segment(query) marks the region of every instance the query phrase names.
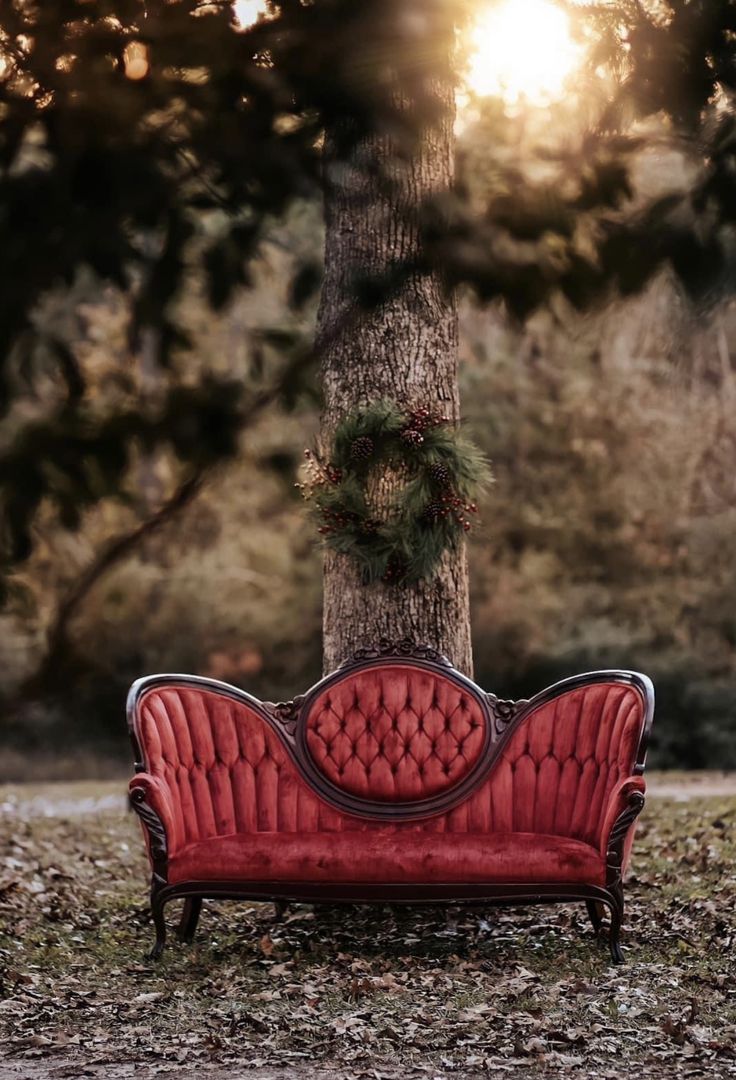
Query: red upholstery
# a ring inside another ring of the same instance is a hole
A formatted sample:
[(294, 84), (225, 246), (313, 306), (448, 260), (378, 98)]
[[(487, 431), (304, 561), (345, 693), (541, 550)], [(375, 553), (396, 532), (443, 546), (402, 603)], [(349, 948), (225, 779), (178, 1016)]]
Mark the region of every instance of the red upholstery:
[(313, 703), (306, 721), (306, 741), (316, 767), (337, 786), (354, 795), (385, 802), (405, 802), (434, 795), (457, 784), (475, 766), (484, 744), (486, 719), (477, 697), (449, 678), (422, 668), (396, 664), (387, 664), (345, 676), (325, 690)]
[[(160, 779), (171, 794), (172, 833), (169, 839), (169, 852), (200, 839), (234, 833), (296, 831), (299, 826), (313, 832), (327, 826), (324, 809), (298, 774), (279, 738), (252, 708), (218, 693), (187, 688), (168, 687), (151, 690), (141, 700), (137, 730), (149, 773)], [(141, 782), (141, 776), (133, 778), (131, 787)]]
[[(340, 813), (313, 793), (279, 738), (254, 708), (214, 691), (184, 686), (153, 687), (140, 698), (136, 726), (148, 773), (134, 777), (130, 787), (143, 786), (167, 833), (170, 878), (282, 876), (282, 880), (320, 872), (332, 880), (376, 881), (400, 874), (404, 879), (492, 881), (497, 873), (506, 881), (600, 881), (610, 825), (623, 807), (643, 719), (643, 703), (637, 690), (613, 681), (572, 690), (535, 709), (510, 736), (484, 782), (455, 809), (423, 820), (390, 824)], [(405, 800), (458, 783), (476, 761), (483, 735), (478, 701), (455, 684), (418, 670), (411, 677), (387, 667), (369, 671), (378, 678), (340, 681), (317, 699), (310, 713), (310, 748), (333, 781), (343, 760), (343, 786), (375, 798)]]
[(451, 815), (455, 831), (477, 831), (517, 831), (569, 836), (598, 846), (609, 800), (620, 779), (631, 775), (643, 721), (644, 705), (635, 689), (619, 683), (594, 685), (570, 691), (535, 709), (512, 734), (486, 783)]
[(196, 880), (217, 881), (381, 883), (513, 883), (582, 882), (604, 884), (605, 864), (598, 851), (586, 844), (566, 838), (523, 833), (487, 835), (466, 834), (461, 837), (411, 832), (398, 836), (390, 830), (356, 833), (291, 833), (224, 836), (187, 847), (169, 862), (169, 882)]

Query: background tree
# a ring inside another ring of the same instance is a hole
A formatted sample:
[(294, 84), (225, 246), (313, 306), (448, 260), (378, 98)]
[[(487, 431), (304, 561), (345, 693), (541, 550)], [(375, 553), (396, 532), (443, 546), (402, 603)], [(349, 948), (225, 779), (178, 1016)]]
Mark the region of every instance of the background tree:
[[(417, 130), (411, 144), (381, 132), (345, 143), (349, 130), (344, 123), (328, 130), (325, 153), (325, 274), (317, 325), (317, 347), (321, 356), (325, 402), (322, 435), (326, 447), (338, 422), (355, 410), (387, 399), (408, 410), (422, 406), (458, 421), (460, 413), (457, 367), (458, 329), (456, 303), (438, 268), (425, 266), (420, 239), (420, 214), (430, 200), (450, 193), (454, 169), (454, 81), (451, 68), (454, 26), (442, 4), (427, 4), (423, 10), (405, 11), (407, 47), (430, 59), (432, 78), (428, 117), (410, 117)], [(472, 672), (467, 561), (465, 545), (446, 552), (436, 576), (409, 587), (380, 582), (366, 586), (352, 557), (328, 550), (324, 565), (324, 670), (331, 670), (361, 645), (382, 638), (395, 642), (405, 638), (430, 643), (450, 657), (461, 670)], [(397, 467), (374, 480), (371, 494), (376, 517), (385, 519), (406, 478)], [(390, 295), (350, 318), (361, 290), (374, 290), (383, 282)], [(397, 85), (394, 92), (402, 112), (418, 112), (418, 104)], [(379, 54), (380, 39), (367, 47)]]

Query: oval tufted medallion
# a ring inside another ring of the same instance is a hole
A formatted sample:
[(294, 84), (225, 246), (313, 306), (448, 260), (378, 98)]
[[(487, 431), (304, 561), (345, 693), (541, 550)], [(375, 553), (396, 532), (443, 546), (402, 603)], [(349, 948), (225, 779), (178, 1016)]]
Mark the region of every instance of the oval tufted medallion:
[(303, 730), (304, 742), (314, 768), (336, 787), (354, 797), (381, 803), (410, 803), (438, 796), (462, 783), (474, 769), (487, 743), (487, 714), (480, 700), (469, 686), (437, 671), (399, 663), (386, 663), (345, 675), (325, 687), (310, 703)]

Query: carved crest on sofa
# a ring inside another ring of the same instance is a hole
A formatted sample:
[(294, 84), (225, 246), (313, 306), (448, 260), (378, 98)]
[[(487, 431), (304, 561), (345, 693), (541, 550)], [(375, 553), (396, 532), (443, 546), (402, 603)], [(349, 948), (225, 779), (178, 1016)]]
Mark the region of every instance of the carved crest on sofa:
[(517, 701), (509, 699), (502, 699), (491, 693), (487, 693), (487, 697), (491, 711), (493, 715), (495, 733), (497, 737), (501, 735), (512, 721), (521, 707), (528, 702), (524, 699)]
[(264, 707), (268, 710), (289, 738), (293, 739), (302, 704), (304, 700), (304, 696), (299, 696), (289, 701), (277, 703), (264, 703)]
[(416, 642), (409, 638), (404, 638), (394, 642), (389, 639), (382, 638), (375, 644), (358, 648), (353, 654), (342, 662), (338, 670), (349, 668), (359, 665), (369, 660), (393, 658), (399, 658), (429, 661), (433, 663), (451, 667), (451, 661), (436, 649), (424, 644)]

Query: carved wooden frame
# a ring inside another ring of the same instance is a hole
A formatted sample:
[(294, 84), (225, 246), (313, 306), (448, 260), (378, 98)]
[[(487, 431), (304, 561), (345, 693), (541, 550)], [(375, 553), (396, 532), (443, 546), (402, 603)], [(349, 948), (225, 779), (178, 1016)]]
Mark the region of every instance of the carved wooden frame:
[[(604, 682), (615, 682), (634, 687), (643, 698), (643, 719), (632, 775), (642, 775), (654, 709), (654, 691), (650, 679), (638, 673), (616, 669), (592, 672), (561, 680), (527, 700), (513, 702), (485, 693), (435, 650), (406, 641), (395, 644), (384, 642), (363, 649), (292, 702), (265, 703), (226, 683), (198, 676), (171, 674), (151, 676), (135, 681), (128, 696), (127, 715), (137, 774), (146, 769), (137, 729), (138, 708), (146, 692), (166, 685), (185, 686), (218, 693), (247, 705), (275, 732), (300, 774), (320, 798), (353, 816), (388, 821), (420, 819), (444, 812), (465, 799), (484, 781), (513, 732), (538, 707), (571, 690)], [(433, 797), (401, 805), (354, 798), (336, 788), (312, 765), (304, 735), (305, 722), (315, 697), (347, 674), (388, 663), (403, 663), (435, 672), (466, 689), (480, 704), (486, 719), (486, 742), (476, 764), (456, 786)], [(164, 946), (166, 931), (162, 909), (170, 899), (186, 899), (179, 930), (182, 940), (192, 940), (203, 898), (288, 901), (431, 903), (436, 901), (502, 903), (585, 901), (594, 930), (599, 932), (601, 904), (611, 909), (610, 946), (614, 963), (623, 961), (619, 940), (623, 911), (622, 869), (625, 841), (632, 824), (645, 803), (642, 791), (631, 791), (626, 806), (614, 822), (607, 841), (605, 886), (574, 883), (403, 884), (399, 882), (374, 884), (247, 883), (235, 881), (167, 883), (167, 846), (164, 825), (146, 800), (145, 788), (132, 786), (131, 803), (147, 833), (152, 866), (151, 905), (156, 931), (156, 943), (151, 955), (157, 958)]]
[[(446, 812), (463, 802), (486, 778), (492, 759), (490, 755), (495, 729), (493, 713), (487, 696), (476, 684), (456, 670), (446, 659), (426, 648), (413, 655), (398, 651), (367, 655), (368, 650), (360, 650), (359, 658), (353, 658), (317, 683), (301, 698), (294, 730), (296, 756), (304, 779), (319, 796), (342, 812), (372, 820), (397, 821), (418, 820)], [(474, 699), (482, 712), (484, 724), (483, 744), (475, 762), (457, 783), (431, 796), (419, 799), (394, 802), (360, 797), (347, 792), (331, 782), (314, 762), (307, 741), (307, 722), (314, 702), (331, 687), (354, 674), (386, 665), (425, 670), (435, 673), (458, 686)]]

